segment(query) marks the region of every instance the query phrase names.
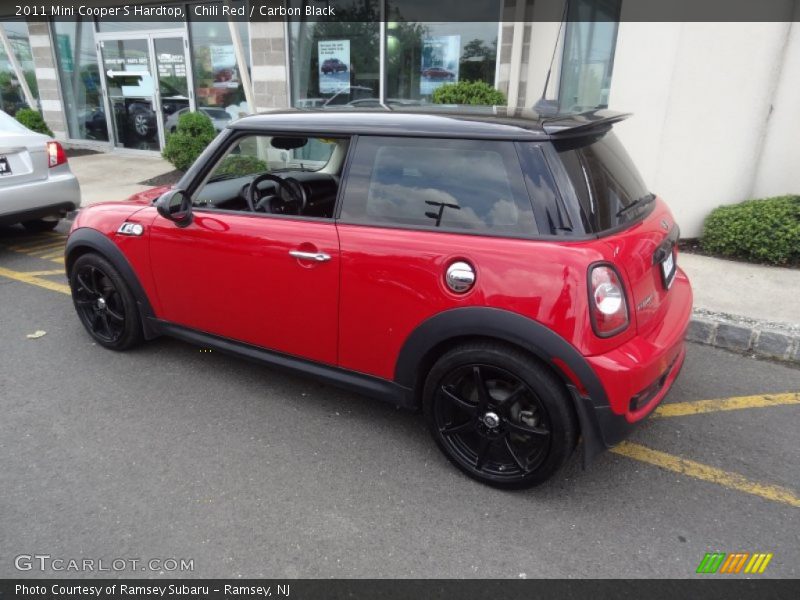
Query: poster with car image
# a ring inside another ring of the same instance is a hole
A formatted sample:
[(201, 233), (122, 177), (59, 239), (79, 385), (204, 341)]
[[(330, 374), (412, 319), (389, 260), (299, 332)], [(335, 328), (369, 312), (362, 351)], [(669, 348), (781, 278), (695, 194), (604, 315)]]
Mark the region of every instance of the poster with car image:
[(239, 81), (234, 48), (232, 44), (213, 44), (209, 46), (211, 63), (213, 74), (213, 88), (239, 88)]
[(448, 35), (446, 36), (433, 36), (423, 39), (421, 59), (420, 82), (420, 94), (424, 96), (431, 95), (435, 89), (446, 83), (458, 82), (460, 47), (460, 35)]
[(318, 44), (319, 78), (319, 90), (321, 94), (331, 94), (346, 88), (350, 86), (350, 40), (320, 40)]

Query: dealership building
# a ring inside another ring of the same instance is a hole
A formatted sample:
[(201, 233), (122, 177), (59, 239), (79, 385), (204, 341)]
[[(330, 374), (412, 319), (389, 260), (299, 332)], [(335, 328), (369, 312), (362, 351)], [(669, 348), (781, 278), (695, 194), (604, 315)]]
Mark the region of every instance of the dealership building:
[[(218, 124), (250, 113), (291, 107), (312, 108), (338, 105), (402, 107), (428, 104), (439, 86), (456, 81), (485, 81), (505, 93), (510, 106), (530, 107), (541, 97), (547, 80), (546, 96), (567, 112), (603, 107), (634, 114), (616, 128), (652, 190), (667, 198), (687, 237), (699, 235), (705, 215), (716, 206), (753, 198), (800, 192), (800, 0), (778, 1), (775, 18), (768, 22), (645, 22), (631, 19), (629, 12), (652, 0), (572, 0), (565, 14), (562, 0), (485, 0), (471, 22), (416, 21), (421, 0), (302, 0), (285, 3), (292, 8), (333, 6), (342, 18), (279, 18), (251, 22), (225, 17), (225, 7), (248, 10), (255, 2), (228, 0), (224, 2), (160, 2), (184, 19), (119, 20), (77, 14), (49, 17), (7, 15), (0, 22), (0, 108), (12, 114), (26, 105), (38, 108), (57, 138), (77, 145), (115, 152), (159, 152), (182, 110), (203, 110)], [(107, 0), (79, 4), (94, 9), (131, 4)]]

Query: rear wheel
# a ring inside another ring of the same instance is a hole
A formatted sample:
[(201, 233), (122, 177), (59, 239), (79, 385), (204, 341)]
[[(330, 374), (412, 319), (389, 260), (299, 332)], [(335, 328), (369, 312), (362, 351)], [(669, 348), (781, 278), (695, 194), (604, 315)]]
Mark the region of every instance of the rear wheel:
[(486, 342), (461, 345), (446, 353), (435, 363), (426, 380), (424, 391), (424, 412), (431, 432), (439, 447), (454, 464), (471, 477), (489, 485), (506, 488), (525, 488), (544, 482), (560, 468), (574, 449), (577, 437), (577, 425), (570, 399), (564, 386), (550, 371), (523, 352), (504, 344)]
[(58, 219), (37, 219), (33, 220), (22, 222), (23, 227), (28, 231), (33, 233), (52, 231), (58, 225), (59, 221)]
[(129, 288), (116, 269), (103, 257), (92, 252), (79, 257), (71, 269), (70, 284), (74, 305), (81, 321), (88, 332), (95, 341), (105, 347), (115, 350), (126, 350), (141, 342), (143, 338), (141, 321), (135, 300)]

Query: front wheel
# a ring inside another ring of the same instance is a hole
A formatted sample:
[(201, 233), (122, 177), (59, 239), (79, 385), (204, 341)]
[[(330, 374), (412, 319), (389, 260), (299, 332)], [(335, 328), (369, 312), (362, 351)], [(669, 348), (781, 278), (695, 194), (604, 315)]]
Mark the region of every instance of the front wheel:
[(563, 384), (547, 369), (530, 356), (512, 347), (496, 343), (487, 342), (461, 345), (447, 352), (434, 365), (427, 377), (424, 389), (424, 412), (430, 430), (438, 446), (457, 467), (476, 480), (500, 488), (526, 488), (542, 483), (553, 475), (573, 452), (577, 437), (577, 424), (571, 401)]
[(125, 350), (138, 344), (143, 338), (141, 321), (134, 296), (121, 276), (108, 260), (97, 254), (89, 253), (79, 257), (71, 269), (69, 281), (74, 305), (80, 319), (90, 336), (99, 344), (112, 350)]

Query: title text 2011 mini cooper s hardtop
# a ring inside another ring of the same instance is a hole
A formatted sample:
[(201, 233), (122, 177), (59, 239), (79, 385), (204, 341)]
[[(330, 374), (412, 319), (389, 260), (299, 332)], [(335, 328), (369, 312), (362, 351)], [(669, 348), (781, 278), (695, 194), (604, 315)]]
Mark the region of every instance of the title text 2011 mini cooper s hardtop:
[(677, 264), (678, 227), (665, 203), (648, 190), (611, 128), (625, 115), (604, 111), (546, 118), (521, 112), (500, 115), (496, 108), (491, 115), (378, 111), (286, 111), (244, 118), (225, 128), (173, 189), (155, 189), (126, 201), (92, 206), (79, 212), (66, 245), (66, 267), (78, 316), (94, 340), (117, 351), (162, 334), (302, 372), (405, 407), (422, 409), (436, 443), (457, 467), (479, 481), (502, 487), (526, 487), (553, 476), (582, 438), (584, 460), (617, 443), (662, 401), (681, 369), (692, 300), (691, 285)]

